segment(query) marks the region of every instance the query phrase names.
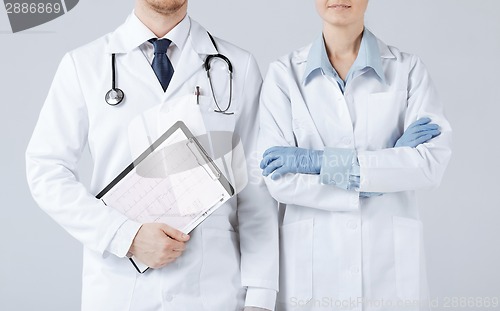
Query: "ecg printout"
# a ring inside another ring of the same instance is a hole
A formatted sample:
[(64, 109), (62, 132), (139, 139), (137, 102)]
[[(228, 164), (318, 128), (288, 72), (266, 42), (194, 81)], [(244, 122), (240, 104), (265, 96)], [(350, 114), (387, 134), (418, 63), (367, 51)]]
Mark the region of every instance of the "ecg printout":
[(140, 223), (161, 222), (188, 233), (214, 210), (224, 202), (228, 200), (230, 196), (220, 182), (212, 167), (201, 158), (200, 152), (195, 142), (189, 140), (179, 128), (175, 133), (171, 136), (113, 187), (102, 198), (106, 205), (113, 207), (131, 219)]

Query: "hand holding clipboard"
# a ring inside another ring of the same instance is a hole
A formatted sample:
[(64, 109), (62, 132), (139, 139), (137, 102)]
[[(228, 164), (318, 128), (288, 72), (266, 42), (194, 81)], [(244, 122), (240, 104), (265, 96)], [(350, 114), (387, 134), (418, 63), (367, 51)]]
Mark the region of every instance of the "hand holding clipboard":
[[(125, 215), (130, 219), (140, 223), (164, 223), (186, 234), (190, 232), (234, 194), (234, 189), (197, 140), (183, 122), (179, 121), (172, 126), (109, 184), (96, 197)], [(141, 274), (149, 268), (131, 257), (132, 263)]]

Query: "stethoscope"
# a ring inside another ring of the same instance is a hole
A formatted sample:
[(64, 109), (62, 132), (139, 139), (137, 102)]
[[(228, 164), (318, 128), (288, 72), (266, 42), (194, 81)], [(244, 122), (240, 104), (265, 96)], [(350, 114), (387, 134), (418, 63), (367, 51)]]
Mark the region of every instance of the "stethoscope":
[[(233, 81), (232, 72), (233, 74), (233, 68), (231, 62), (227, 57), (220, 53), (214, 39), (211, 34), (207, 32), (217, 52), (217, 54), (208, 55), (205, 60), (203, 66), (207, 74), (209, 84), (214, 102), (217, 108), (214, 112), (230, 115), (235, 114), (232, 112), (228, 112), (232, 103)], [(214, 92), (210, 71), (212, 61), (217, 58), (224, 61), (227, 65), (229, 76), (229, 96), (228, 103), (225, 109), (221, 109)], [(115, 53), (111, 54), (112, 77), (111, 82), (112, 82), (111, 89), (106, 93), (105, 98), (106, 103), (112, 106), (117, 106), (124, 100), (125, 96), (124, 92), (119, 88), (116, 87), (116, 58)], [(197, 97), (197, 102), (199, 105), (199, 97), (201, 94), (197, 85), (195, 93)]]

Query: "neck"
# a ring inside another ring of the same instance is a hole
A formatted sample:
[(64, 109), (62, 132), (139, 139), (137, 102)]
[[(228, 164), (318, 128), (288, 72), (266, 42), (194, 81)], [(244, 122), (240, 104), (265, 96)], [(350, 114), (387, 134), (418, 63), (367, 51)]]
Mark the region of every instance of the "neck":
[(187, 3), (177, 10), (173, 12), (166, 13), (155, 10), (143, 1), (137, 0), (135, 7), (135, 14), (144, 24), (147, 27), (159, 38), (163, 37), (169, 32), (178, 24), (183, 20), (187, 13)]
[(362, 22), (354, 25), (344, 26), (335, 26), (325, 23), (323, 29), (323, 34), (327, 51), (330, 58), (342, 58), (352, 56), (357, 56), (361, 43), (362, 36), (364, 25)]

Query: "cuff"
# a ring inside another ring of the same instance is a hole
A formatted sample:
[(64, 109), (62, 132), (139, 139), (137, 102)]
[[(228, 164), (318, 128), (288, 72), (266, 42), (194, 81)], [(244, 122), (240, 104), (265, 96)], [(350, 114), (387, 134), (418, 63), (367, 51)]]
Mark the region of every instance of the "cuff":
[[(354, 149), (332, 148), (327, 147), (324, 151), (320, 174), (321, 184), (334, 185), (345, 190), (350, 190), (350, 180), (353, 167), (357, 160), (357, 154)], [(359, 165), (358, 167), (358, 175), (359, 173)]]
[(142, 224), (135, 222), (131, 220), (127, 220), (121, 225), (106, 249), (109, 252), (121, 258), (125, 257), (127, 254), (136, 235)]
[(255, 287), (248, 287), (247, 290), (245, 304), (246, 307), (256, 307), (265, 309), (273, 311), (275, 307), (276, 301), (277, 291), (272, 289), (261, 288)]

